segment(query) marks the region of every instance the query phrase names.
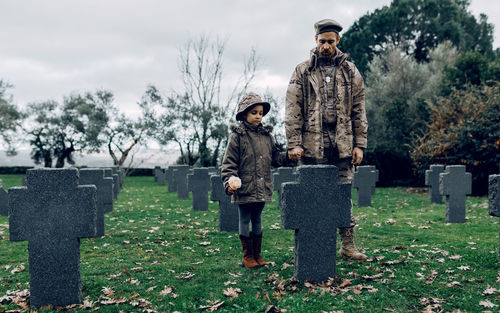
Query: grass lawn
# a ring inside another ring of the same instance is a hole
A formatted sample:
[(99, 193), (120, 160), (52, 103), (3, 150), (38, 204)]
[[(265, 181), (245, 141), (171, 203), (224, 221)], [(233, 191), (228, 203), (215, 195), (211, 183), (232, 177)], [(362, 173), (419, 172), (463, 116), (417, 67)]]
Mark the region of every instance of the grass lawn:
[[(252, 270), (239, 267), (242, 255), (238, 234), (218, 231), (217, 203), (210, 203), (209, 211), (192, 211), (190, 200), (178, 200), (175, 193), (167, 193), (167, 186), (158, 186), (151, 177), (128, 177), (112, 211), (106, 215), (106, 237), (81, 240), (81, 272), (84, 303), (70, 308), (45, 308), (41, 311), (67, 310), (71, 312), (286, 312), (467, 312), (498, 312), (500, 305), (500, 275), (498, 263), (499, 220), (488, 215), (487, 197), (468, 197), (467, 202), (467, 222), (463, 224), (445, 224), (444, 204), (429, 204), (426, 194), (410, 192), (405, 188), (378, 188), (372, 199), (372, 207), (355, 207), (353, 212), (357, 218), (357, 243), (370, 259), (363, 264), (337, 259), (337, 277), (320, 285), (296, 282), (293, 278), (293, 231), (281, 229), (280, 211), (276, 203), (266, 204), (263, 215), (264, 237), (263, 241), (264, 259), (272, 262), (268, 266)], [(27, 311), (29, 283), (27, 242), (9, 242), (8, 217), (0, 216), (0, 312)], [(0, 175), (5, 188), (22, 184), (20, 175)]]

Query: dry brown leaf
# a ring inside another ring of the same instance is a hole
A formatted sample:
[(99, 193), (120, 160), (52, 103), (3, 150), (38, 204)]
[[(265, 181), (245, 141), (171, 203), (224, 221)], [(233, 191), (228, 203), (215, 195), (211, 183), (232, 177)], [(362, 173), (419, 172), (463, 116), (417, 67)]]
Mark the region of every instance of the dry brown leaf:
[(209, 305), (203, 306), (200, 307), (201, 310), (207, 310), (211, 312), (217, 310), (223, 305), (225, 301), (221, 301), (217, 302), (217, 300), (213, 301), (208, 300), (206, 301), (210, 304)]
[(227, 297), (231, 297), (229, 298), (233, 299), (239, 296), (237, 295), (242, 292), (241, 289), (237, 288), (235, 288), (229, 287), (229, 288), (223, 291), (223, 294)]
[(487, 308), (492, 308), (497, 306), (499, 306), (495, 304), (488, 300), (484, 300), (479, 302), (479, 305), (484, 307)]
[(102, 292), (103, 292), (105, 296), (111, 297), (114, 296), (114, 292), (111, 288), (107, 287), (103, 287)]
[(12, 274), (20, 272), (25, 270), (25, 268), (24, 264), (20, 264), (19, 266), (14, 268), (15, 269), (12, 269), (10, 273)]
[(226, 281), (225, 283), (224, 281), (224, 286), (232, 285), (236, 285), (237, 283), (237, 281)]
[(491, 295), (496, 293), (497, 291), (497, 289), (492, 287), (487, 286), (489, 287), (483, 292), (483, 295)]
[(170, 287), (164, 286), (164, 289), (158, 293), (161, 294), (159, 295), (165, 296), (171, 293), (172, 293), (173, 289), (174, 288)]

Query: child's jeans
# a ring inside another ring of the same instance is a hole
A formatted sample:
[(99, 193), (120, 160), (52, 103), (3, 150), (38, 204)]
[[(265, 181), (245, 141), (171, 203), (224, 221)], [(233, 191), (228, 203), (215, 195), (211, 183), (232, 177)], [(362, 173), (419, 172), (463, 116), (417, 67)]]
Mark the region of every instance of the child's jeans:
[(263, 208), (264, 208), (265, 202), (257, 202), (255, 203), (239, 204), (239, 234), (248, 237), (250, 236), (249, 230), (249, 226), (250, 220), (252, 223), (252, 232), (256, 235), (260, 235), (262, 232), (261, 216)]

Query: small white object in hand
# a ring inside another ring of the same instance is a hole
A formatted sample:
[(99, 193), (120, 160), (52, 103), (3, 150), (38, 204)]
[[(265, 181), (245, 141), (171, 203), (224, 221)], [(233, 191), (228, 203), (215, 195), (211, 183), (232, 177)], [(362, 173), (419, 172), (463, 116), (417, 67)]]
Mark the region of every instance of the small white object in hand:
[(234, 190), (239, 189), (241, 186), (241, 180), (240, 178), (235, 176), (231, 176), (228, 181), (230, 187)]

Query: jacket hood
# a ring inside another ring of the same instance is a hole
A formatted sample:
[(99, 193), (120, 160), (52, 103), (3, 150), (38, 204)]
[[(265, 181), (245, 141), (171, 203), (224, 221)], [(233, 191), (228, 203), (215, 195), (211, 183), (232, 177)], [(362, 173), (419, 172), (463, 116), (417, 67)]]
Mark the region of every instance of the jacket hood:
[[(310, 57), (308, 61), (308, 69), (309, 71), (313, 71), (319, 64), (319, 53), (317, 49), (318, 48), (313, 48), (310, 52)], [(336, 52), (333, 58), (334, 58), (335, 64), (338, 66), (345, 62), (348, 58), (348, 54), (345, 53), (336, 47)]]
[(258, 94), (251, 92), (249, 92), (242, 98), (238, 105), (238, 108), (236, 116), (236, 120), (241, 121), (243, 121), (246, 113), (249, 110), (254, 106), (258, 104), (263, 105), (263, 116), (264, 116), (269, 112), (270, 108), (270, 103), (264, 101), (263, 102), (261, 98)]
[[(241, 135), (244, 134), (247, 128), (252, 128), (244, 122), (239, 123), (241, 124), (230, 124), (229, 129), (233, 132)], [(259, 126), (253, 126), (254, 130), (260, 133), (267, 134), (271, 134), (273, 130), (273, 126), (271, 125), (264, 125), (260, 124)]]

